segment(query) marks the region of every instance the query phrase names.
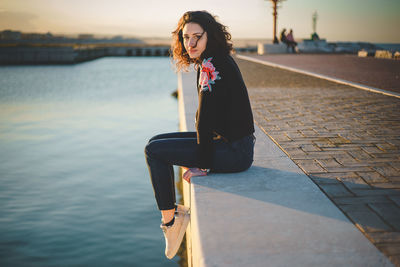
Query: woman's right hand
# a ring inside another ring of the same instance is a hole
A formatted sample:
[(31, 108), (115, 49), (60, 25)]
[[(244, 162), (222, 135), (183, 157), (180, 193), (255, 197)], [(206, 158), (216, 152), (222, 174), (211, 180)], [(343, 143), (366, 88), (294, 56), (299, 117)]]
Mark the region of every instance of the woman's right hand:
[(204, 171), (198, 168), (189, 168), (183, 167), (183, 168), (185, 171), (182, 178), (188, 182), (189, 184), (191, 181), (191, 177), (196, 176), (205, 176), (207, 175), (207, 171)]

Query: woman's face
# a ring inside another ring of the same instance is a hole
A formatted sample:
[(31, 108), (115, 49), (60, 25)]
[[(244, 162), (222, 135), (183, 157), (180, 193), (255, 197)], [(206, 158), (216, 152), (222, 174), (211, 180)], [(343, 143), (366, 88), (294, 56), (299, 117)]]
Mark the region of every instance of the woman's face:
[(199, 24), (190, 22), (190, 23), (185, 24), (185, 25), (182, 31), (182, 35), (185, 49), (188, 53), (190, 58), (194, 59), (199, 58), (206, 48), (207, 42), (207, 34)]

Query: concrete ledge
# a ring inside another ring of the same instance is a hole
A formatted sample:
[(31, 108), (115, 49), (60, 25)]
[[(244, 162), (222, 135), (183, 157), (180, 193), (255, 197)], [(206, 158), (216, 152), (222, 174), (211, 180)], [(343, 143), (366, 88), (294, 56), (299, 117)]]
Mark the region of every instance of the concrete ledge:
[(392, 53), (390, 51), (382, 50), (377, 50), (375, 53), (375, 57), (378, 58), (382, 58), (391, 59), (392, 57)]
[(283, 54), (288, 53), (288, 49), (286, 44), (281, 43), (277, 44), (270, 44), (258, 43), (258, 47), (257, 52), (259, 55), (270, 54)]
[[(191, 207), (191, 222), (187, 232), (187, 239), (189, 266), (393, 266), (388, 259), (375, 248), (367, 239), (295, 164), (279, 148), (260, 128), (256, 126), (256, 135), (255, 160), (253, 166), (245, 172), (232, 174), (211, 174), (206, 177), (192, 177), (192, 184), (184, 183), (184, 200), (186, 205)], [(180, 123), (182, 131), (193, 131), (197, 98), (195, 86), (195, 72), (179, 74), (179, 91)]]

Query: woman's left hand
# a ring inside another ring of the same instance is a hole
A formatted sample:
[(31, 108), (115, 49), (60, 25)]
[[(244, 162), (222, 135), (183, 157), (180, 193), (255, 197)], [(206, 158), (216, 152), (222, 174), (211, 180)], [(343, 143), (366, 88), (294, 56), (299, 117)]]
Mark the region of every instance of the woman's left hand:
[(183, 174), (183, 179), (190, 183), (191, 179), (191, 177), (196, 176), (205, 176), (207, 175), (207, 171), (204, 171), (198, 168), (183, 168), (186, 170)]

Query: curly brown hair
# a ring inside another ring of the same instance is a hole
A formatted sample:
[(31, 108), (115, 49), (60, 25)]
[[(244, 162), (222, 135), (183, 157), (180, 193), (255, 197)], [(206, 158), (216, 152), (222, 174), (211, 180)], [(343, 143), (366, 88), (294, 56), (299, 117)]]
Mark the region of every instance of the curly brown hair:
[[(200, 64), (204, 58), (207, 58), (213, 55), (220, 54), (229, 54), (233, 50), (231, 40), (231, 34), (227, 31), (227, 27), (217, 21), (215, 16), (206, 11), (189, 11), (184, 13), (180, 19), (176, 28), (172, 33), (172, 37), (173, 39), (171, 47), (171, 54), (175, 62), (177, 70), (186, 69), (191, 63)], [(206, 49), (198, 59), (191, 59), (188, 54), (184, 46), (183, 41), (182, 31), (186, 23), (198, 23), (207, 33), (207, 42)]]

